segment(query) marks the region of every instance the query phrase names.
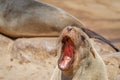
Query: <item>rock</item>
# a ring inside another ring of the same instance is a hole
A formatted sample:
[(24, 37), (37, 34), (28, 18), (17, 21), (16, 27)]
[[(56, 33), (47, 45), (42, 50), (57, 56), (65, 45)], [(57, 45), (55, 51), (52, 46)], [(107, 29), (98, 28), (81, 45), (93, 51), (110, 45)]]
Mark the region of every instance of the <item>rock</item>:
[(120, 75), (119, 75), (113, 80), (120, 80)]
[(56, 48), (57, 38), (26, 38), (18, 39), (14, 41), (5, 37), (1, 35), (0, 36), (0, 80), (44, 80), (49, 80), (50, 76), (51, 76), (56, 64), (57, 58), (55, 57), (56, 52)]
[(119, 74), (120, 76), (120, 52), (116, 53), (114, 53), (105, 55), (102, 57), (106, 65), (107, 70), (108, 72), (109, 80), (117, 80), (119, 78), (120, 80)]
[[(21, 38), (14, 40), (14, 41), (8, 38), (1, 35), (0, 36), (0, 79), (5, 80), (44, 80), (49, 80), (49, 79), (51, 76), (55, 67), (57, 64), (57, 59), (58, 59), (56, 55), (58, 54), (56, 54), (57, 42), (58, 44), (57, 38), (50, 37), (50, 38), (45, 37), (39, 38)], [(108, 72), (109, 80), (119, 80), (120, 78), (120, 53), (112, 53), (115, 51), (113, 51), (104, 45), (96, 41), (94, 44), (97, 50), (100, 54), (104, 61), (106, 65), (107, 70)]]
[(15, 41), (12, 47), (12, 54), (13, 54), (15, 58), (19, 58), (20, 54), (22, 56), (23, 55), (27, 57), (25, 58), (29, 57), (29, 59), (35, 58), (33, 59), (38, 59), (38, 58), (42, 60), (45, 59), (46, 59), (51, 55), (55, 56), (56, 54), (57, 42), (57, 38), (50, 38), (52, 37), (48, 38), (50, 37), (45, 38), (42, 37), (38, 38), (23, 38), (15, 40)]
[[(2, 55), (3, 54), (9, 53), (7, 52), (12, 48), (10, 48), (13, 43), (13, 40), (10, 39), (0, 34), (0, 54)], [(1, 52), (1, 51), (5, 51), (3, 52)]]

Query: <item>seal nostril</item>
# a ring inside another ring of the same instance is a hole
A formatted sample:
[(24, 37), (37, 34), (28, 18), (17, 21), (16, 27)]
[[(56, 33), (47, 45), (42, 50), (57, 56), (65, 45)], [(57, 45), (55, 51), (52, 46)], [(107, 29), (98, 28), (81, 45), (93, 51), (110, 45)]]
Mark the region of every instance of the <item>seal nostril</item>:
[(72, 27), (69, 27), (67, 28), (68, 32), (72, 30)]

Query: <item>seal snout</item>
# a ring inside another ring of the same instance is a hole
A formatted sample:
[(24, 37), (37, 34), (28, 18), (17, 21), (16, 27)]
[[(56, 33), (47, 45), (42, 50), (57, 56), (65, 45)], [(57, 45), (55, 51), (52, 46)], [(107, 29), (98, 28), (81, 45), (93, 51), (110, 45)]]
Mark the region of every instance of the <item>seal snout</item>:
[(73, 28), (69, 26), (68, 28), (67, 26), (67, 31), (70, 32)]

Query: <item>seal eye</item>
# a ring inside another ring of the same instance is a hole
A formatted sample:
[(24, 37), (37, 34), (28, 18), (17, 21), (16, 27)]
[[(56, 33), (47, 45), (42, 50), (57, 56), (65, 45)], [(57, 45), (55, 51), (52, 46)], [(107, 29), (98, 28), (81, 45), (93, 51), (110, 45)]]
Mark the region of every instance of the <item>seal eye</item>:
[(82, 34), (81, 36), (81, 40), (84, 41), (85, 39), (85, 38)]

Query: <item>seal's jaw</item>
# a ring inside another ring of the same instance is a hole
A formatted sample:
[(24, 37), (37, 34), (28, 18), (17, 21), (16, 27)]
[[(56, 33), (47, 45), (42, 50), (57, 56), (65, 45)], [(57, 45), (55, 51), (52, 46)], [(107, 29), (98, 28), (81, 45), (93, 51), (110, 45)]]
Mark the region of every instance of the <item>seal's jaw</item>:
[(62, 46), (61, 55), (58, 61), (58, 66), (62, 71), (67, 70), (72, 67), (72, 65), (74, 61), (74, 57), (75, 53), (74, 55), (75, 51), (74, 53), (75, 49), (74, 44), (70, 37), (69, 36), (65, 36), (64, 38), (63, 36), (62, 42)]

